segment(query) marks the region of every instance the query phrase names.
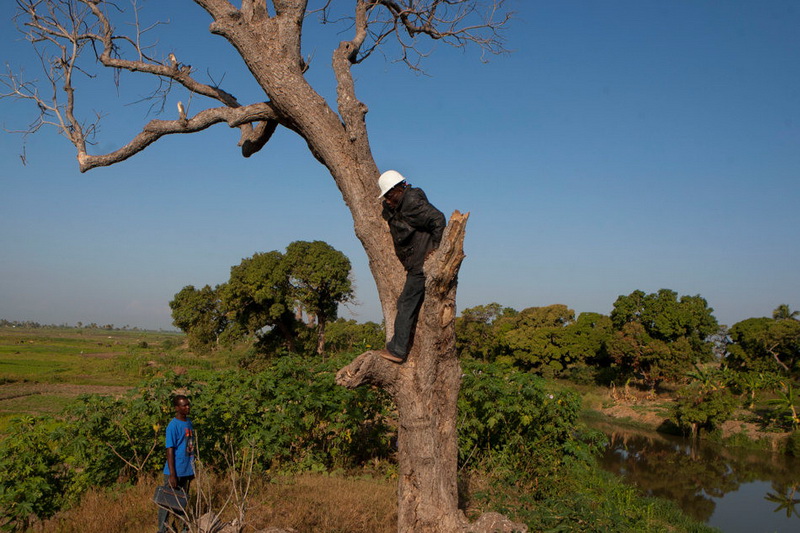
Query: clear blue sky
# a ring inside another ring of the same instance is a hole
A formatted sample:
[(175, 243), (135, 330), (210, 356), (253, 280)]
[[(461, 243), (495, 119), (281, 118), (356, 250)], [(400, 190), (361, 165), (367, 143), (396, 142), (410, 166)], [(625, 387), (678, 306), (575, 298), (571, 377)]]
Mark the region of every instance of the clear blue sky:
[[(577, 311), (609, 313), (618, 295), (663, 288), (706, 298), (720, 322), (729, 325), (752, 316), (768, 316), (781, 302), (800, 309), (798, 210), (800, 199), (800, 4), (796, 0), (552, 1), (510, 1), (517, 14), (506, 36), (511, 53), (482, 64), (478, 50), (458, 51), (439, 45), (425, 65), (428, 76), (420, 76), (377, 55), (355, 69), (359, 96), (367, 105), (373, 152), (381, 169), (399, 169), (447, 215), (456, 209), (471, 212), (458, 295), (459, 309), (495, 301), (517, 309), (563, 303)], [(259, 251), (282, 250), (294, 240), (324, 240), (351, 257), (359, 302), (340, 314), (360, 320), (381, 320), (375, 288), (347, 210), (332, 180), (292, 132), (281, 130), (262, 152), (247, 160), (239, 155), (236, 132), (222, 125), (204, 133), (165, 139), (123, 164), (79, 174), (70, 142), (49, 130), (27, 138), (0, 132), (0, 318), (56, 323), (95, 323), (171, 329), (169, 301), (184, 285), (216, 285), (227, 280), (231, 266)], [(208, 71), (245, 104), (262, 98), (226, 42), (207, 33), (208, 17), (190, 1), (162, 3), (151, 0), (144, 3), (147, 17), (171, 20), (158, 43), (161, 57), (171, 51), (202, 74)], [(105, 112), (95, 151), (108, 151), (127, 141), (149, 117), (147, 104), (132, 104), (147, 93), (137, 76), (124, 73), (119, 93), (109, 81), (79, 86), (80, 110)], [(40, 78), (35, 58), (9, 22), (14, 7), (5, 4), (0, 22), (0, 55), (15, 71), (24, 66), (27, 78)], [(330, 95), (330, 46), (307, 22), (307, 53), (313, 55), (310, 76)], [(37, 111), (28, 103), (0, 99), (0, 121), (5, 129), (23, 129)], [(175, 100), (187, 98), (176, 92), (166, 105), (166, 118), (174, 118)], [(202, 107), (195, 99), (189, 113)]]

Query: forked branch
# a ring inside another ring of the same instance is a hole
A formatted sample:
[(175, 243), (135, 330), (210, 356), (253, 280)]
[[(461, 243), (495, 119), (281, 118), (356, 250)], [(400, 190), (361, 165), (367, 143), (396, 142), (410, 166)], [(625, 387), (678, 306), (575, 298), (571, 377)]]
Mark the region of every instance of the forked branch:
[(176, 120), (151, 120), (134, 139), (120, 149), (105, 155), (90, 155), (84, 152), (78, 154), (81, 173), (96, 167), (111, 165), (124, 160), (140, 152), (165, 135), (184, 133), (192, 133), (206, 129), (212, 125), (224, 122), (233, 128), (259, 121), (274, 122), (278, 116), (268, 103), (260, 103), (244, 107), (232, 108), (220, 107), (201, 111), (191, 118), (180, 118)]

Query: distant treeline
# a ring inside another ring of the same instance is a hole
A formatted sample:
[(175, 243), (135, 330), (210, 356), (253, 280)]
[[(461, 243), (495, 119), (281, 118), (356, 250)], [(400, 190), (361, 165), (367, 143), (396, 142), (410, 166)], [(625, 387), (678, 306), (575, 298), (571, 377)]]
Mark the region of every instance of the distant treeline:
[(729, 327), (719, 325), (705, 299), (700, 296), (680, 296), (670, 289), (662, 289), (649, 295), (640, 290), (618, 297), (610, 314), (582, 313), (576, 317), (575, 312), (562, 304), (529, 308), (519, 311), (494, 303), (465, 309), (456, 323), (457, 348), (461, 356), (469, 356), (489, 362), (498, 361), (547, 376), (575, 378), (586, 372), (604, 372), (614, 379), (635, 377), (654, 387), (665, 381), (680, 381), (698, 365), (718, 360), (732, 371), (773, 373), (797, 378), (800, 374), (800, 322), (786, 304), (776, 307), (772, 318), (748, 318)]
[(99, 325), (93, 322), (86, 324), (80, 321), (73, 326), (67, 323), (55, 324), (44, 324), (34, 321), (23, 321), (0, 319), (0, 327), (21, 328), (29, 328), (33, 329), (42, 328), (63, 328), (68, 329), (72, 328), (79, 329), (96, 329), (120, 331), (148, 331), (145, 329), (127, 325), (120, 327), (110, 324)]

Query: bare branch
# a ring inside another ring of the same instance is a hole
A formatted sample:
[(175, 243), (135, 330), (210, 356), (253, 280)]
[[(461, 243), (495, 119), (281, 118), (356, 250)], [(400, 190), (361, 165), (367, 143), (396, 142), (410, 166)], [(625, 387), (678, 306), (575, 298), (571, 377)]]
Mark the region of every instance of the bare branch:
[(277, 121), (277, 115), (273, 108), (267, 103), (258, 103), (253, 105), (234, 108), (222, 107), (203, 110), (193, 117), (169, 121), (161, 120), (151, 120), (133, 140), (123, 147), (111, 153), (104, 155), (90, 155), (85, 152), (77, 154), (81, 173), (96, 167), (107, 166), (120, 162), (140, 152), (165, 135), (175, 134), (192, 133), (206, 129), (214, 124), (225, 123), (232, 127), (238, 127), (262, 121)]
[(260, 122), (253, 132), (252, 136), (248, 138), (243, 138), (240, 143), (242, 151), (242, 155), (245, 157), (249, 157), (263, 148), (273, 135), (278, 125), (278, 122), (274, 120), (269, 120), (262, 122)]
[(420, 70), (420, 63), (429, 53), (423, 47), (417, 36), (426, 36), (435, 41), (441, 41), (458, 48), (473, 44), (478, 46), (484, 54), (501, 54), (508, 51), (504, 48), (501, 32), (507, 25), (513, 14), (502, 9), (506, 0), (492, 0), (485, 3), (474, 0), (367, 0), (370, 17), (367, 23), (370, 45), (361, 48), (356, 62), (362, 62), (393, 35), (400, 48), (400, 60), (414, 70)]
[(113, 28), (110, 22), (98, 5), (90, 0), (81, 0), (90, 2), (90, 8), (97, 19), (102, 28), (102, 33), (98, 35), (87, 35), (86, 38), (102, 43), (103, 49), (98, 58), (104, 66), (131, 71), (151, 74), (174, 80), (182, 85), (192, 92), (215, 99), (231, 107), (236, 107), (240, 105), (234, 96), (217, 87), (207, 85), (199, 82), (192, 77), (193, 70), (191, 66), (179, 63), (173, 54), (170, 54), (169, 65), (148, 61), (143, 56), (141, 46), (136, 45), (136, 50), (141, 60), (127, 60), (117, 57), (117, 47), (116, 43), (121, 37), (114, 35)]
[[(172, 52), (165, 61), (156, 60), (148, 54), (142, 37), (159, 23), (144, 27), (139, 17), (137, 0), (132, 0), (135, 37), (115, 34), (107, 12), (118, 7), (112, 3), (95, 0), (16, 0), (20, 11), (17, 18), (20, 28), (38, 52), (52, 89), (52, 96), (45, 98), (39, 93), (35, 82), (27, 82), (9, 70), (0, 80), (8, 89), (0, 97), (13, 97), (33, 101), (40, 111), (39, 118), (31, 124), (25, 134), (35, 133), (41, 126), (53, 126), (71, 141), (77, 149), (82, 171), (122, 160), (142, 149), (164, 134), (197, 131), (217, 122), (240, 122), (241, 136), (239, 143), (248, 156), (261, 149), (270, 138), (277, 125), (274, 111), (269, 113), (270, 120), (254, 130), (251, 121), (241, 121), (221, 116), (217, 110), (188, 120), (184, 113), (178, 122), (153, 121), (121, 151), (104, 156), (88, 156), (89, 137), (97, 130), (97, 122), (82, 124), (75, 115), (76, 97), (73, 80), (76, 73), (88, 74), (78, 66), (78, 57), (88, 43), (93, 49), (97, 62), (114, 70), (116, 82), (121, 71), (138, 72), (152, 75), (160, 82), (148, 99), (159, 99), (162, 112), (168, 95), (175, 84), (183, 85), (192, 94), (205, 96), (232, 108), (242, 107), (237, 99), (214, 82), (210, 85), (195, 80), (191, 66), (180, 63)], [(229, 14), (234, 7), (226, 1), (197, 1), (213, 15)], [(265, 1), (247, 2), (252, 16), (266, 15)], [(123, 47), (132, 51), (133, 60), (123, 57)], [(58, 52), (49, 56), (43, 46)], [(61, 92), (67, 97), (63, 103), (58, 100)], [(247, 110), (240, 115), (249, 115)]]

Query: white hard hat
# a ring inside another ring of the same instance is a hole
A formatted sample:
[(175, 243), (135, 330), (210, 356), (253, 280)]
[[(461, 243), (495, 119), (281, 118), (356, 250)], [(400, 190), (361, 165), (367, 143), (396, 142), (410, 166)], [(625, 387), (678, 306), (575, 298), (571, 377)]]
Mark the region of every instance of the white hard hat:
[(381, 175), (378, 180), (378, 184), (380, 188), (380, 194), (378, 198), (382, 198), (385, 194), (395, 186), (406, 179), (398, 172), (394, 170), (388, 170)]

